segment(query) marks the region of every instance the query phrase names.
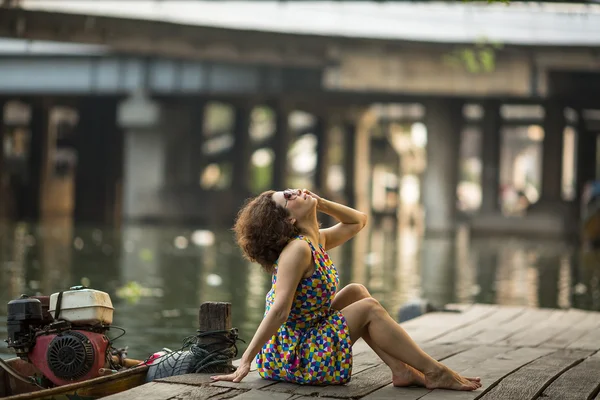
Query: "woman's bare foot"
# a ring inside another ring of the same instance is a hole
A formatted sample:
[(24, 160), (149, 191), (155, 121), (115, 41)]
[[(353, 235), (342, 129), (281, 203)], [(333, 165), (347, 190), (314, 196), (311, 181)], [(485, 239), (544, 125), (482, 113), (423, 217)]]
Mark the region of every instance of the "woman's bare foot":
[(425, 379), (423, 374), (415, 369), (407, 365), (406, 364), (404, 369), (400, 371), (395, 371), (393, 374), (393, 386), (397, 387), (420, 386), (422, 387), (425, 386)]
[(444, 366), (440, 365), (436, 371), (424, 373), (424, 379), (425, 387), (429, 389), (445, 389), (467, 391), (476, 390), (482, 386), (479, 378), (470, 378), (464, 377)]

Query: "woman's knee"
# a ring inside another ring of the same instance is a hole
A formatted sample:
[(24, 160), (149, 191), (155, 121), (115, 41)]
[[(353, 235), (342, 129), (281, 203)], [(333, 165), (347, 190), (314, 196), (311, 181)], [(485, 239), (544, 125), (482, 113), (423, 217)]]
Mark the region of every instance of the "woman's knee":
[(347, 286), (347, 290), (351, 291), (353, 293), (353, 297), (360, 299), (368, 298), (371, 297), (371, 296), (368, 290), (364, 285), (357, 283), (352, 283), (348, 285)]
[(374, 313), (378, 313), (384, 311), (385, 311), (383, 307), (379, 302), (379, 301), (372, 297), (367, 297), (362, 299), (357, 302), (363, 308), (365, 312)]

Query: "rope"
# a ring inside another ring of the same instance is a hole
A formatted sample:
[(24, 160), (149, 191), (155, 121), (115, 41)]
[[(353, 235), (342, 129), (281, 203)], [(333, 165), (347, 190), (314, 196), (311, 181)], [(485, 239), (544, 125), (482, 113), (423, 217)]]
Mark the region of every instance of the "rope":
[[(190, 336), (184, 339), (182, 347), (174, 351), (170, 351), (159, 359), (158, 362), (150, 364), (158, 366), (166, 362), (170, 370), (176, 368), (178, 361), (183, 357), (191, 357), (192, 359), (185, 373), (194, 373), (211, 372), (210, 369), (217, 366), (226, 368), (231, 372), (235, 372), (236, 368), (228, 364), (235, 359), (238, 353), (237, 342), (241, 341), (245, 343), (245, 341), (239, 338), (237, 328), (233, 328), (229, 330), (207, 331), (202, 331), (198, 330), (198, 334), (194, 336)], [(213, 339), (208, 343), (200, 343), (203, 338), (208, 338)], [(176, 356), (174, 354), (178, 352), (183, 352)], [(209, 347), (214, 349), (209, 351)]]

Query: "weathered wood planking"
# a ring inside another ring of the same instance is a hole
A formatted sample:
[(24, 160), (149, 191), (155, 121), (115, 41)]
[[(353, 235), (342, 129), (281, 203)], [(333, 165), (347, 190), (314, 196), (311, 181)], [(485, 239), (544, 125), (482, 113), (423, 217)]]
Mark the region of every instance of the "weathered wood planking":
[(585, 351), (579, 351), (559, 350), (524, 366), (501, 381), (481, 398), (485, 400), (507, 400), (518, 399), (522, 400), (535, 399), (552, 381), (566, 370), (578, 363), (591, 354)]
[(555, 351), (550, 349), (528, 348), (521, 349), (512, 349), (489, 359), (476, 366), (460, 372), (466, 376), (476, 376), (480, 377), (483, 384), (482, 388), (476, 391), (468, 392), (461, 392), (445, 390), (434, 390), (422, 398), (426, 400), (453, 400), (468, 400), (475, 399), (493, 388), (498, 381), (522, 367), (524, 365)]
[(542, 344), (543, 347), (558, 348), (565, 348), (590, 332), (600, 328), (600, 313), (578, 311), (585, 315), (585, 318), (577, 324), (569, 326), (567, 330), (564, 331)]
[(508, 324), (501, 326), (488, 326), (476, 335), (468, 339), (474, 344), (495, 344), (521, 331), (529, 328), (535, 324), (549, 318), (553, 311), (554, 310), (541, 310), (529, 309), (517, 317)]
[(436, 339), (455, 330), (472, 324), (487, 318), (493, 314), (498, 307), (493, 305), (483, 305), (477, 304), (462, 313), (440, 312), (427, 314), (422, 317), (415, 319), (413, 325), (409, 321), (401, 325), (417, 343), (424, 343)]
[(498, 307), (490, 314), (488, 318), (484, 318), (472, 324), (454, 330), (432, 341), (434, 343), (456, 343), (472, 337), (481, 332), (488, 327), (492, 326), (503, 325), (511, 321), (526, 311), (525, 307)]
[(600, 334), (598, 333), (598, 329), (593, 329), (572, 343), (567, 346), (567, 349), (574, 349), (595, 350), (600, 350)]
[[(163, 400), (168, 399), (188, 393), (192, 392), (195, 387), (182, 384), (172, 384), (166, 383), (152, 382), (133, 389), (106, 397), (103, 399), (110, 400)], [(222, 388), (217, 388), (227, 392), (230, 389)]]
[[(490, 358), (506, 352), (506, 348), (500, 347), (475, 347), (454, 355), (444, 360), (444, 364), (457, 371), (461, 372), (477, 365)], [(430, 390), (423, 388), (418, 388), (405, 392), (405, 388), (397, 388), (389, 385), (370, 394), (364, 400), (391, 399), (400, 398), (410, 400), (416, 400), (428, 394)]]
[(396, 388), (391, 385), (391, 371), (362, 339), (353, 345), (354, 364), (351, 383), (338, 386), (311, 386), (263, 380), (258, 374), (254, 362), (250, 374), (239, 384), (228, 382), (210, 382), (210, 374), (195, 374), (166, 378), (123, 393), (108, 397), (109, 400), (185, 400), (197, 398), (252, 400), (258, 399), (293, 400), (308, 400), (316, 397), (320, 399), (409, 400), (538, 399), (544, 398), (565, 400), (595, 398), (600, 400), (600, 353), (594, 354), (600, 347), (597, 330), (600, 326), (600, 313), (571, 310), (527, 309), (482, 305), (462, 306), (463, 313), (432, 313), (402, 324), (416, 341), (435, 359), (441, 360), (450, 367), (466, 376), (480, 376), (484, 386), (475, 392), (464, 392), (418, 388)]
[(537, 347), (555, 336), (568, 329), (568, 327), (577, 324), (585, 318), (585, 314), (574, 311), (556, 311), (551, 314), (549, 318), (527, 329), (525, 329), (511, 336), (504, 340), (496, 344), (518, 347)]
[(572, 400), (587, 399), (597, 394), (600, 389), (600, 352), (586, 359), (581, 363), (570, 369), (561, 375), (543, 391), (542, 396), (545, 400)]

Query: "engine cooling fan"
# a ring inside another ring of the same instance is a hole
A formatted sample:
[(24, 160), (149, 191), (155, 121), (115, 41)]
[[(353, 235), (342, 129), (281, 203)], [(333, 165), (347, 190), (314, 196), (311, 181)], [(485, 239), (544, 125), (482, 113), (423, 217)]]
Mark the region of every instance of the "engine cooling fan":
[(84, 334), (74, 331), (70, 331), (55, 337), (49, 345), (47, 353), (47, 362), (50, 369), (56, 376), (63, 379), (74, 380), (82, 377), (90, 371), (94, 363), (95, 356), (93, 347), (89, 340)]

